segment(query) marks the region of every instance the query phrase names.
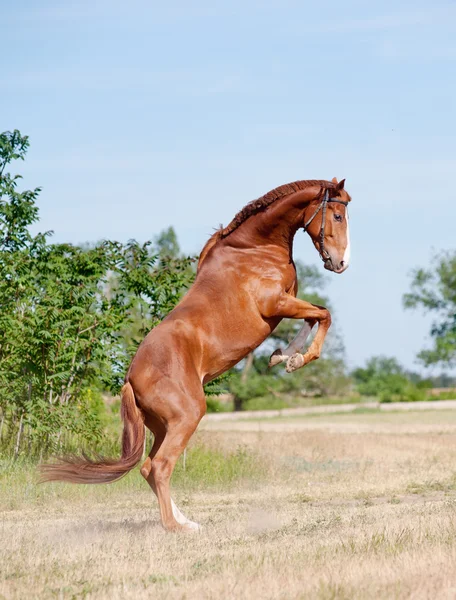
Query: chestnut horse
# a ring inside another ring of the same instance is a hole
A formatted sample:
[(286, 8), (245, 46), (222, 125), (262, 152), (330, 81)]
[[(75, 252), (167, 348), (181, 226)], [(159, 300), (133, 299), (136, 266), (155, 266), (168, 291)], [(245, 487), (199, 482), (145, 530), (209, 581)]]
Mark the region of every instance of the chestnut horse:
[[(179, 510), (170, 497), (170, 479), (176, 463), (206, 411), (203, 385), (228, 370), (261, 344), (284, 318), (305, 320), (302, 329), (286, 349), (274, 351), (270, 360), (270, 366), (286, 362), (286, 371), (291, 372), (318, 358), (331, 321), (329, 310), (297, 298), (297, 278), (292, 256), (293, 238), (298, 229), (303, 228), (308, 232), (327, 269), (340, 274), (348, 267), (350, 247), (347, 208), (350, 197), (344, 189), (344, 182), (320, 180), (299, 181), (278, 187), (244, 207), (227, 227), (220, 229), (209, 239), (201, 253), (195, 282), (179, 303), (158, 326), (151, 331), (140, 345), (128, 371), (122, 391), (121, 415), (124, 423), (121, 459), (93, 461), (86, 458), (69, 458), (42, 467), (43, 481), (59, 480), (80, 483), (103, 483), (115, 481), (132, 469), (142, 458), (146, 427), (154, 433), (153, 447), (141, 468), (141, 473), (158, 498), (162, 525), (167, 530), (197, 530), (199, 525), (187, 519)], [(319, 329), (305, 354), (299, 353), (316, 322)]]

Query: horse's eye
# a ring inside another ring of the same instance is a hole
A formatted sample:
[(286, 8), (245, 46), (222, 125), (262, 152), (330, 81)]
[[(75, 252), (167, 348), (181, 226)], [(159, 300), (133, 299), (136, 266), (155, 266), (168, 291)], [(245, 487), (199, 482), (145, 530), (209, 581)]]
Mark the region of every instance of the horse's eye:
[(340, 222), (344, 221), (343, 220), (343, 216), (340, 214), (334, 214), (334, 217), (335, 221)]

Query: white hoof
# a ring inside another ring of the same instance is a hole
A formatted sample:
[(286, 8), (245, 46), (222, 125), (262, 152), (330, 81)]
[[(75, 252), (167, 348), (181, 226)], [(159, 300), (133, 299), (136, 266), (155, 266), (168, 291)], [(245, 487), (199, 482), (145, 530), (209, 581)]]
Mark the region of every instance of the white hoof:
[(301, 353), (296, 353), (289, 358), (287, 362), (286, 368), (286, 372), (290, 373), (298, 369), (304, 365), (304, 357)]
[(203, 527), (199, 524), (188, 519), (185, 525), (190, 529), (197, 532), (201, 532), (202, 528)]
[(179, 524), (190, 530), (201, 531), (201, 526), (197, 523), (192, 521), (185, 517), (181, 511), (178, 508), (171, 498), (172, 511), (174, 517)]
[(268, 367), (270, 368), (288, 360), (288, 356), (283, 354), (283, 351), (279, 348), (274, 351), (271, 356), (269, 362)]

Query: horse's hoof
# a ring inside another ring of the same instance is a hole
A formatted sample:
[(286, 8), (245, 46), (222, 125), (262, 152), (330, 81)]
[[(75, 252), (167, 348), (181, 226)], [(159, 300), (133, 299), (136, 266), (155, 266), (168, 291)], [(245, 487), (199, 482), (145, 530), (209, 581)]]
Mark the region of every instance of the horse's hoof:
[(195, 522), (188, 520), (184, 523), (176, 523), (172, 525), (166, 526), (163, 525), (163, 528), (169, 533), (192, 533), (190, 534), (200, 533), (202, 530), (202, 526)]
[(286, 367), (286, 372), (290, 373), (300, 368), (304, 365), (304, 357), (301, 353), (297, 353), (288, 358), (288, 359)]
[(181, 531), (185, 533), (190, 533), (194, 534), (197, 533), (201, 533), (202, 529), (201, 525), (195, 522), (189, 520), (188, 522), (182, 525), (182, 527)]
[(288, 359), (288, 356), (287, 356), (283, 354), (283, 350), (279, 348), (274, 351), (271, 356), (268, 365), (269, 368), (281, 363)]

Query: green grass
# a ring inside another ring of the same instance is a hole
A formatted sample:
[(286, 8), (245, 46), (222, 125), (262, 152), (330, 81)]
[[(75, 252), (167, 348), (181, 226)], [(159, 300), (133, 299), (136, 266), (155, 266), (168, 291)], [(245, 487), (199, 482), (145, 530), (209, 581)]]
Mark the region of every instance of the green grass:
[(255, 480), (260, 479), (267, 473), (267, 467), (257, 454), (242, 446), (238, 446), (233, 452), (228, 453), (216, 448), (210, 448), (204, 445), (195, 445), (187, 453), (184, 471), (184, 461), (182, 457), (176, 466), (173, 476), (173, 484), (182, 485), (187, 489), (193, 487), (224, 486), (240, 480)]
[(243, 410), (278, 410), (288, 408), (299, 408), (314, 407), (324, 405), (357, 404), (364, 402), (378, 402), (377, 398), (355, 396), (309, 397), (305, 397), (294, 394), (281, 394), (280, 396), (266, 395), (267, 396), (253, 398), (244, 402)]
[(448, 493), (456, 491), (456, 474), (454, 474), (447, 479), (442, 481), (438, 480), (426, 480), (422, 482), (412, 482), (408, 484), (407, 489), (408, 492), (414, 494), (424, 494), (432, 492), (443, 492)]
[(89, 498), (97, 502), (105, 502), (110, 498), (140, 490), (144, 485), (144, 481), (137, 470), (129, 474), (119, 481), (108, 485), (88, 486), (56, 483), (48, 484), (38, 484), (39, 475), (36, 461), (23, 459), (13, 462), (4, 460), (0, 462), (0, 510), (18, 510), (23, 507), (33, 505), (39, 507), (43, 507), (49, 504), (55, 504), (71, 502), (82, 502)]
[(426, 424), (430, 425), (435, 424), (443, 425), (456, 423), (456, 410), (451, 409), (431, 410), (410, 410), (406, 411), (398, 410), (393, 410), (385, 411), (378, 408), (359, 407), (349, 411), (319, 412), (314, 412), (306, 414), (290, 415), (285, 415), (270, 417), (255, 416), (243, 418), (242, 413), (239, 413), (239, 420), (246, 421), (276, 423), (281, 423), (305, 421), (310, 420), (321, 420), (327, 423), (344, 423), (346, 422), (353, 423), (380, 424), (378, 423), (393, 424)]
[(278, 397), (270, 396), (264, 397), (258, 397), (245, 401), (243, 405), (243, 409), (247, 411), (277, 410), (278, 410), (292, 406), (291, 404), (282, 398)]
[[(50, 503), (86, 501), (89, 497), (95, 502), (104, 502), (113, 497), (130, 496), (132, 492), (148, 491), (148, 486), (136, 468), (120, 480), (111, 484), (85, 486), (62, 483), (38, 484), (38, 462), (22, 458), (14, 462), (10, 460), (0, 460), (0, 510), (15, 510), (27, 505), (43, 506)], [(231, 484), (244, 480), (255, 481), (263, 479), (267, 472), (267, 466), (253, 451), (240, 446), (231, 452), (225, 452), (219, 449), (198, 444), (191, 447), (187, 452), (185, 467), (183, 457), (179, 459), (173, 474), (172, 483), (173, 487), (194, 490), (211, 487), (223, 488)]]

